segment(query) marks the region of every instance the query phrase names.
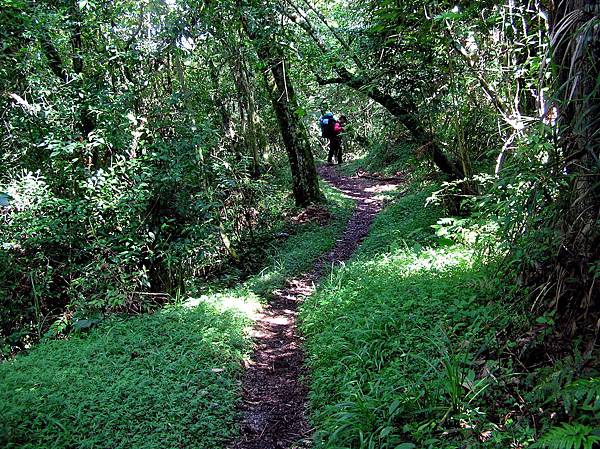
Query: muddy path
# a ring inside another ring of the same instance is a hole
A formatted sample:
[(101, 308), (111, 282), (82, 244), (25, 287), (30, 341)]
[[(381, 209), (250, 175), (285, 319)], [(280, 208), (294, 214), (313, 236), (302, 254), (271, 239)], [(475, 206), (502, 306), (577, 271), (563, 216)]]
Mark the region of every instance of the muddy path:
[(230, 449), (301, 449), (310, 448), (312, 430), (306, 420), (308, 387), (301, 380), (307, 373), (303, 363), (302, 338), (297, 329), (296, 320), (299, 304), (313, 292), (316, 283), (334, 264), (347, 260), (365, 237), (375, 216), (384, 207), (378, 194), (395, 188), (401, 180), (381, 180), (342, 176), (331, 166), (323, 166), (318, 169), (321, 178), (356, 201), (356, 208), (344, 232), (332, 250), (318, 259), (311, 271), (287, 281), (286, 286), (273, 292), (273, 297), (257, 318), (253, 331), (253, 336), (255, 343), (253, 357), (246, 370), (243, 382), (243, 402), (242, 407), (243, 419), (240, 438), (232, 445)]

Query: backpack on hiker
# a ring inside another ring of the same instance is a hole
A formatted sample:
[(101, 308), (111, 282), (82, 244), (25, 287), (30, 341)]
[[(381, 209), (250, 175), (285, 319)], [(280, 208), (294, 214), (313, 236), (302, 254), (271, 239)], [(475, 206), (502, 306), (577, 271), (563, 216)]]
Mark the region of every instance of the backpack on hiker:
[(321, 136), (324, 138), (331, 138), (335, 136), (335, 126), (336, 120), (331, 112), (327, 112), (319, 119), (321, 131)]

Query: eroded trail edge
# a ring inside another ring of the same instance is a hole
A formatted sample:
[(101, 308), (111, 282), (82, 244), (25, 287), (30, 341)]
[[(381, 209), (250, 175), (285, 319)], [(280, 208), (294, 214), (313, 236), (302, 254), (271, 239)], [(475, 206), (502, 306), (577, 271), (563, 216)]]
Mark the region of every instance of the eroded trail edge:
[(301, 380), (305, 373), (302, 339), (297, 330), (296, 319), (299, 304), (314, 291), (314, 286), (333, 264), (347, 260), (367, 234), (374, 217), (383, 207), (381, 193), (395, 188), (401, 181), (396, 179), (381, 180), (342, 176), (331, 166), (319, 167), (319, 175), (326, 181), (356, 201), (356, 208), (343, 234), (331, 251), (318, 259), (311, 271), (288, 281), (285, 287), (273, 292), (273, 297), (257, 318), (253, 331), (255, 346), (253, 355), (245, 374), (243, 382), (243, 419), (240, 439), (231, 447), (235, 449), (286, 449), (311, 447), (311, 430), (305, 417), (308, 388)]

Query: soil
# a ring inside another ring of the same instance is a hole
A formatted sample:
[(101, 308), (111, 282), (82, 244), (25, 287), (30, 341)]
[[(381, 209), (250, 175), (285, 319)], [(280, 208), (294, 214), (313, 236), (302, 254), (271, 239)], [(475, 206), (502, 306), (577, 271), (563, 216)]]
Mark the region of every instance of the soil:
[[(269, 303), (257, 317), (253, 331), (255, 345), (252, 359), (247, 365), (243, 383), (243, 402), (241, 406), (243, 415), (240, 438), (232, 445), (230, 449), (310, 449), (312, 431), (306, 419), (308, 388), (305, 381), (309, 373), (304, 365), (303, 340), (297, 329), (296, 322), (299, 304), (314, 291), (315, 285), (335, 264), (349, 259), (366, 235), (375, 216), (384, 207), (380, 193), (393, 189), (402, 181), (397, 178), (385, 180), (363, 176), (345, 177), (338, 173), (333, 166), (323, 166), (318, 169), (321, 178), (356, 201), (356, 208), (343, 234), (331, 251), (318, 259), (311, 271), (288, 281), (285, 287), (275, 291)], [(316, 208), (309, 216), (315, 215)]]
[(320, 205), (310, 205), (299, 214), (290, 218), (289, 222), (295, 225), (302, 224), (310, 222), (315, 222), (322, 226), (326, 225), (331, 219), (331, 214), (324, 206)]

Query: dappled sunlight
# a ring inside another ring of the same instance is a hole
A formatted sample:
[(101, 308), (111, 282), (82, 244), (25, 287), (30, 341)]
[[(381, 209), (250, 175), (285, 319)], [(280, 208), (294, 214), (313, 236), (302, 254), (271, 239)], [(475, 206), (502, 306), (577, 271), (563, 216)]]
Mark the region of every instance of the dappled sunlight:
[(381, 254), (369, 260), (364, 260), (355, 263), (360, 263), (364, 265), (365, 270), (374, 271), (388, 271), (392, 273), (396, 276), (404, 277), (409, 276), (415, 273), (425, 271), (440, 272), (457, 267), (470, 267), (473, 261), (473, 257), (474, 251), (461, 245), (455, 245), (454, 247), (446, 248), (431, 247), (429, 248), (407, 248), (397, 249), (385, 254)]
[[(347, 265), (339, 276), (335, 276), (303, 307), (303, 328), (307, 334), (313, 382), (315, 417), (323, 436), (332, 447), (349, 447), (356, 437), (355, 429), (360, 428), (367, 435), (378, 435), (376, 422), (395, 418), (398, 409), (418, 416), (422, 408), (434, 408), (450, 414), (452, 397), (447, 395), (447, 387), (451, 381), (444, 369), (445, 354), (449, 351), (470, 351), (473, 343), (466, 347), (460, 333), (454, 330), (464, 326), (478, 328), (478, 320), (494, 320), (503, 313), (501, 306), (477, 300), (489, 294), (478, 287), (482, 269), (471, 266), (470, 254), (459, 249), (443, 250), (433, 248), (419, 253), (396, 254), (368, 262), (357, 261)], [(459, 391), (467, 403), (472, 393)], [(483, 338), (476, 333), (468, 338)]]
[(294, 224), (293, 233), (287, 236), (279, 248), (279, 253), (270, 255), (265, 268), (246, 282), (246, 286), (257, 295), (265, 298), (270, 296), (276, 288), (280, 287), (291, 273), (309, 270), (317, 257), (321, 255), (333, 245), (337, 236), (342, 230), (353, 209), (353, 203), (339, 192), (325, 184), (323, 189), (328, 201), (328, 214), (331, 218), (325, 227), (316, 222), (309, 221), (305, 223)]
[[(395, 445), (404, 440), (408, 426), (395, 426), (395, 421), (413, 422), (415, 427), (431, 421), (447, 421), (464, 433), (457, 438), (465, 438), (467, 434), (487, 436), (490, 428), (499, 429), (504, 423), (479, 412), (479, 403), (474, 400), (486, 390), (490, 395), (500, 389), (493, 377), (495, 365), (486, 366), (486, 360), (478, 362), (483, 369), (470, 367), (466, 362), (482, 344), (494, 344), (497, 332), (488, 328), (490, 322), (502, 329), (502, 321), (510, 320), (503, 304), (490, 301), (494, 288), (486, 285), (486, 268), (475, 255), (475, 247), (446, 242), (440, 246), (431, 226), (438, 221), (439, 216), (418, 206), (419, 201), (424, 202), (427, 194), (404, 198), (379, 216), (357, 257), (335, 270), (302, 307), (301, 316), (302, 329), (306, 332), (313, 392), (312, 403), (318, 439), (325, 447), (360, 447), (359, 432), (376, 447), (382, 431), (381, 422), (389, 422), (385, 433)], [(506, 434), (498, 430), (500, 439)]]
[[(223, 446), (231, 431), (221, 424), (233, 422), (239, 389), (238, 377), (243, 360), (250, 348), (249, 339), (244, 335), (249, 319), (241, 317), (240, 310), (246, 310), (240, 298), (230, 297), (219, 310), (214, 304), (200, 301), (192, 308), (172, 306), (151, 315), (108, 320), (85, 334), (64, 340), (46, 342), (12, 361), (0, 365), (0, 412), (6, 425), (10, 426), (12, 438), (17, 441), (28, 441), (32, 447), (116, 447), (127, 441), (128, 447), (193, 447), (210, 449)], [(90, 425), (97, 429), (90, 433)]]
[(473, 251), (463, 247), (458, 247), (454, 249), (447, 249), (431, 248), (420, 253), (415, 261), (406, 266), (406, 272), (409, 273), (422, 270), (427, 271), (442, 271), (451, 269), (457, 267), (467, 267), (471, 264)]
[(393, 184), (378, 184), (373, 186), (365, 188), (365, 191), (371, 193), (382, 193), (394, 191), (398, 189), (398, 186)]
[(213, 307), (220, 312), (231, 311), (239, 313), (249, 318), (255, 318), (262, 308), (258, 297), (253, 292), (248, 291), (238, 295), (217, 293), (210, 295), (204, 295), (197, 297), (189, 298), (182, 303), (182, 307), (189, 309), (193, 309), (197, 307), (201, 304), (207, 304)]
[(35, 173), (31, 172), (25, 172), (19, 177), (13, 180), (13, 182), (7, 186), (5, 196), (6, 202), (6, 206), (13, 208), (19, 211), (23, 211), (34, 208), (39, 205), (52, 196), (50, 189), (44, 177), (39, 171)]
[(177, 0), (59, 1), (0, 0), (0, 87), (0, 392), (0, 448), (386, 449), (589, 449), (598, 445), (600, 282), (600, 31), (600, 0), (465, 2), (351, 0), (263, 2)]

